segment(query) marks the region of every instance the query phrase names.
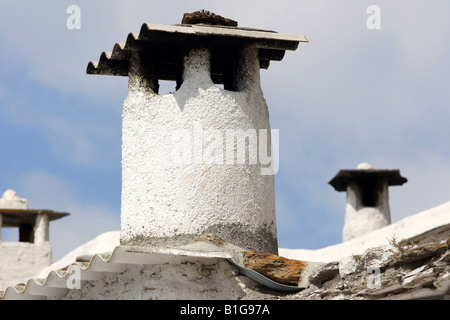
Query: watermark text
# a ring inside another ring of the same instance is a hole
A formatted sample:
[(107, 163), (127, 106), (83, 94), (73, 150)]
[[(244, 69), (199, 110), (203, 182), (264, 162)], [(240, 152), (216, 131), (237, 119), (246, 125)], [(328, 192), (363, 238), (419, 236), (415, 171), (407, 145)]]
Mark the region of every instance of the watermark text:
[(261, 175), (275, 175), (279, 169), (279, 129), (274, 129), (270, 130), (266, 129), (250, 129), (246, 130), (240, 129), (228, 129), (222, 130), (209, 128), (205, 129), (200, 121), (196, 121), (193, 125), (192, 129), (179, 129), (172, 132), (172, 161), (177, 164), (204, 164), (229, 165), (242, 164), (257, 165), (261, 165)]
[(67, 18), (66, 23), (66, 25), (69, 30), (77, 30), (81, 29), (81, 10), (79, 6), (77, 5), (71, 5), (67, 7), (66, 13), (71, 15)]
[(379, 6), (377, 5), (369, 5), (371, 6), (367, 7), (366, 13), (371, 15), (367, 18), (366, 22), (367, 28), (370, 30), (377, 30), (381, 29), (381, 10)]

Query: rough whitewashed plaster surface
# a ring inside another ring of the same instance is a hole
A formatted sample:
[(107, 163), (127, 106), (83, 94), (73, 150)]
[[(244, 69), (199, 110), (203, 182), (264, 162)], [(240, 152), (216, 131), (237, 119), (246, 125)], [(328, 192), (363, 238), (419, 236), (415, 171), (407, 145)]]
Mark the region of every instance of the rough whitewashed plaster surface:
[[(209, 163), (203, 159), (198, 159), (193, 151), (193, 163), (181, 163), (174, 155), (181, 144), (173, 139), (174, 133), (186, 128), (194, 138), (194, 128), (200, 124), (204, 133), (204, 141), (214, 142), (207, 133), (208, 129), (232, 130), (267, 129), (269, 146), (271, 142), (268, 109), (260, 86), (259, 63), (256, 50), (247, 49), (243, 51), (237, 74), (237, 91), (227, 91), (214, 86), (210, 76), (210, 55), (207, 49), (193, 49), (185, 58), (182, 86), (177, 92), (158, 96), (150, 89), (151, 85), (143, 75), (138, 56), (131, 60), (129, 90), (123, 109), (121, 243), (126, 245), (145, 244), (168, 246), (191, 241), (203, 233), (214, 233), (228, 242), (260, 252), (277, 253), (275, 200), (273, 175), (261, 175), (261, 165), (247, 163), (243, 164)], [(203, 152), (209, 148), (205, 142)]]
[(351, 239), (359, 237), (375, 230), (378, 230), (391, 224), (391, 217), (389, 203), (388, 183), (385, 181), (379, 191), (378, 196), (378, 202), (376, 206), (372, 207), (366, 207), (361, 203), (362, 195), (362, 190), (354, 183), (350, 183), (347, 187), (347, 199), (345, 217), (345, 222), (342, 234), (342, 240), (347, 241)]
[(51, 247), (48, 242), (37, 245), (32, 243), (18, 242), (0, 242), (0, 257), (1, 261), (0, 266), (0, 289), (22, 282), (31, 277), (35, 277), (38, 272), (51, 264)]
[(239, 299), (246, 295), (236, 268), (223, 259), (199, 259), (193, 258), (180, 264), (143, 265), (131, 265), (121, 274), (112, 273), (101, 280), (95, 281), (89, 281), (82, 284), (80, 290), (71, 290), (65, 297), (53, 299), (72, 300), (157, 300), (161, 299), (172, 300), (219, 299), (217, 300)]

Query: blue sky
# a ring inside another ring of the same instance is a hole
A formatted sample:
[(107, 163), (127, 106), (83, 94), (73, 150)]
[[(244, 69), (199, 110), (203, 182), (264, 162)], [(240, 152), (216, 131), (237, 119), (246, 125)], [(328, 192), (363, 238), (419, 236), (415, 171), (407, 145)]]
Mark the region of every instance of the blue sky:
[[(391, 217), (395, 221), (450, 200), (450, 125), (450, 77), (449, 2), (445, 0), (423, 1), (363, 1), (359, 0), (271, 1), (99, 1), (1, 0), (0, 9), (0, 193), (10, 188), (29, 200), (29, 208), (68, 211), (71, 217), (51, 223), (51, 238), (54, 260), (103, 232), (120, 229), (121, 156), (121, 108), (127, 92), (127, 78), (85, 75), (88, 61), (97, 61), (102, 51), (111, 51), (115, 42), (124, 42), (129, 32), (138, 32), (143, 23), (180, 24), (183, 13), (205, 9), (238, 21), (240, 26), (304, 35), (311, 41), (294, 52), (287, 52), (283, 62), (273, 62), (268, 70), (261, 70), (262, 85), (269, 108), (272, 128), (280, 130), (280, 169), (275, 177), (279, 247), (315, 249), (340, 242), (345, 210), (345, 194), (335, 191), (327, 182), (341, 169), (352, 169), (362, 162), (370, 162), (376, 169), (399, 169), (409, 181), (404, 186), (390, 188)], [(81, 8), (81, 30), (68, 30), (66, 8), (73, 3)], [(368, 5), (378, 5), (381, 10), (381, 30), (369, 30), (366, 25)], [(4, 230), (4, 240), (15, 241), (18, 234)]]

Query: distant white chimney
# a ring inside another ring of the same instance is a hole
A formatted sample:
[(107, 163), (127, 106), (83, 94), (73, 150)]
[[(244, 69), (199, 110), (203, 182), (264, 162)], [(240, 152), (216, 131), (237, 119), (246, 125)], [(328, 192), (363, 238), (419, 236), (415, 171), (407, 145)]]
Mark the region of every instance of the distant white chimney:
[[(155, 245), (168, 246), (188, 243), (203, 233), (214, 233), (230, 243), (261, 252), (278, 253), (275, 205), (274, 174), (277, 170), (273, 137), (270, 126), (268, 109), (260, 85), (260, 68), (267, 69), (271, 60), (282, 60), (285, 50), (295, 50), (301, 41), (307, 41), (304, 37), (238, 27), (234, 21), (204, 11), (185, 16), (183, 24), (171, 26), (144, 24), (139, 34), (130, 34), (125, 44), (116, 44), (112, 53), (103, 53), (99, 62), (90, 62), (87, 74), (118, 75), (129, 77), (128, 95), (123, 105), (121, 245)], [(177, 83), (173, 93), (158, 95), (159, 80), (171, 80)], [(222, 84), (222, 89), (215, 85)]]
[(360, 163), (356, 170), (340, 170), (338, 174), (329, 182), (337, 191), (347, 191), (347, 196), (345, 218), (345, 222), (342, 235), (342, 240), (345, 241), (358, 237), (367, 233), (384, 227), (391, 224), (391, 215), (390, 211), (388, 187), (402, 185), (407, 182), (407, 179), (401, 176), (399, 170), (377, 170), (367, 163)]
[[(49, 241), (49, 222), (69, 215), (68, 213), (51, 211), (52, 210), (39, 210), (29, 209), (27, 200), (18, 196), (14, 190), (9, 189), (5, 191), (0, 201), (0, 290), (6, 286), (15, 284), (27, 278), (36, 274), (36, 272), (47, 266), (52, 262), (51, 251), (51, 247)], [(18, 241), (3, 241), (1, 232), (2, 228), (11, 228), (18, 229)]]

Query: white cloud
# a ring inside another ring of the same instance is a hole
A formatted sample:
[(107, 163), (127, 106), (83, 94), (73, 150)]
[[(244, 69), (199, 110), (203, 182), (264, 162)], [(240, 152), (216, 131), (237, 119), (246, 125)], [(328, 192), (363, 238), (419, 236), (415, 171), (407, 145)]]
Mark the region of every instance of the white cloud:
[(103, 2), (77, 1), (82, 10), (82, 24), (80, 30), (69, 30), (66, 25), (66, 20), (69, 16), (66, 11), (71, 2), (42, 0), (38, 2), (26, 1), (16, 2), (4, 1), (0, 3), (1, 12), (9, 12), (0, 21), (0, 39), (9, 50), (2, 53), (10, 64), (18, 65), (24, 70), (25, 76), (40, 82), (46, 86), (67, 94), (82, 94), (95, 100), (112, 102), (125, 98), (127, 78), (110, 77), (109, 81), (103, 77), (89, 76), (85, 73), (89, 60), (98, 60), (102, 51), (108, 51), (112, 50), (114, 43), (121, 40), (116, 39), (118, 33), (126, 39), (126, 34), (121, 33), (113, 22), (115, 13), (109, 5), (105, 6)]
[(51, 222), (50, 227), (50, 242), (52, 246), (54, 260), (60, 258), (78, 246), (90, 240), (100, 234), (109, 231), (120, 230), (120, 213), (102, 203), (97, 203), (92, 200), (84, 200), (83, 190), (53, 173), (38, 171), (33, 172), (25, 172), (19, 178), (18, 186), (16, 190), (20, 196), (28, 199), (30, 209), (46, 209), (71, 213), (70, 216)]
[(432, 3), (421, 1), (391, 1), (385, 3), (383, 12), (386, 18), (385, 24), (392, 38), (392, 44), (395, 46), (402, 58), (399, 62), (412, 76), (425, 77), (434, 77), (442, 66), (441, 62), (447, 60), (450, 52), (450, 42), (443, 40), (445, 37), (445, 30), (449, 30), (450, 26), (450, 22), (448, 19), (448, 12), (450, 12), (450, 3), (447, 1), (433, 1)]
[[(94, 118), (90, 118), (86, 115), (87, 111), (80, 107), (73, 105), (71, 107), (80, 111), (73, 117), (74, 110), (64, 111), (62, 105), (58, 110), (54, 110), (55, 106), (34, 105), (33, 98), (25, 95), (21, 96), (16, 93), (3, 88), (0, 94), (4, 102), (0, 111), (0, 116), (2, 121), (15, 125), (19, 130), (24, 127), (31, 128), (36, 128), (43, 136), (53, 156), (62, 159), (72, 164), (98, 168), (102, 168), (111, 156), (111, 149), (105, 154), (105, 149), (115, 144), (110, 141), (117, 141), (116, 145), (120, 145), (120, 129), (117, 125), (119, 121), (115, 122), (108, 120), (112, 117), (98, 119), (96, 114)], [(51, 104), (52, 97), (48, 97), (48, 104)], [(44, 153), (48, 150), (42, 150)], [(91, 115), (94, 113), (87, 113)]]

